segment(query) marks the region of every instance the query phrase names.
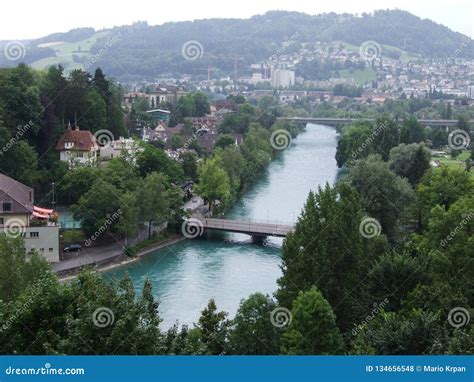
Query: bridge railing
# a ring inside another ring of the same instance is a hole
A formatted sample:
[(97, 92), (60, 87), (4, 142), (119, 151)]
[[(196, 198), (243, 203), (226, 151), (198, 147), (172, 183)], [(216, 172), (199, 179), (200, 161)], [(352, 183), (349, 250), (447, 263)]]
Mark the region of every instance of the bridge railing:
[(296, 222), (294, 220), (293, 222), (274, 219), (276, 220), (268, 219), (255, 219), (251, 218), (247, 219), (237, 218), (239, 217), (233, 218), (229, 218), (224, 216), (224, 217), (213, 218), (197, 217), (198, 219), (202, 220), (206, 220), (206, 219), (210, 221), (216, 219), (214, 220), (219, 220), (230, 221), (235, 223), (250, 224), (260, 224), (280, 226), (291, 226), (289, 227), (295, 226)]

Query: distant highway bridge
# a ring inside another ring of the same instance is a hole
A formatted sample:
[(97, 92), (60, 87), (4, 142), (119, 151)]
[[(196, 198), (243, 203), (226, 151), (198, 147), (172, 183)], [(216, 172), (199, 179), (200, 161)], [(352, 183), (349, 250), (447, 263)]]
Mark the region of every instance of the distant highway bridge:
[[(278, 120), (284, 120), (291, 121), (299, 123), (311, 123), (332, 126), (338, 126), (348, 124), (359, 121), (375, 122), (377, 119), (369, 118), (326, 118), (284, 117), (279, 117)], [(437, 127), (442, 127), (446, 128), (456, 126), (458, 122), (457, 120), (437, 119), (418, 119), (418, 122), (424, 126)], [(474, 120), (468, 121), (472, 124), (474, 124)]]
[(230, 232), (247, 234), (251, 236), (265, 236), (285, 237), (290, 232), (294, 230), (294, 225), (286, 223), (250, 220), (240, 220), (213, 218), (199, 217), (195, 216), (187, 220), (183, 224), (183, 233), (185, 237), (194, 238), (200, 236), (206, 230), (213, 230)]

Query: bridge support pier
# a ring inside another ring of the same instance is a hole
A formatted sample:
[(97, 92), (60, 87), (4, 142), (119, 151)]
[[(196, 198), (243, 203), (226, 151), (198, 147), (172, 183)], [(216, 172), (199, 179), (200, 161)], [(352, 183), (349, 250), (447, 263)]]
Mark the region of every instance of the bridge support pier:
[(251, 236), (253, 244), (262, 244), (262, 246), (264, 242), (267, 237), (268, 236), (258, 235), (253, 235)]

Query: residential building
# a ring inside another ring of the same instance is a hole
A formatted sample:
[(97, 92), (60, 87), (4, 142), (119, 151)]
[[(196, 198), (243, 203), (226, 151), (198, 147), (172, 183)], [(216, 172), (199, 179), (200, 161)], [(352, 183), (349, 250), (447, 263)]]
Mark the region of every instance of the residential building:
[(102, 147), (100, 147), (100, 161), (107, 161), (119, 157), (123, 154), (127, 160), (131, 160), (131, 163), (135, 163), (137, 155), (141, 149), (138, 142), (130, 138), (121, 137), (117, 140), (113, 141)]
[(60, 152), (60, 160), (66, 162), (71, 168), (80, 165), (92, 165), (97, 163), (98, 155), (99, 157), (100, 148), (94, 135), (90, 131), (84, 130), (80, 130), (78, 126), (73, 127), (69, 124), (64, 134), (60, 138), (55, 149)]
[(271, 74), (271, 84), (273, 88), (284, 88), (289, 87), (295, 84), (295, 71), (282, 69), (272, 69)]
[(170, 104), (175, 105), (181, 97), (188, 94), (188, 93), (185, 87), (181, 85), (163, 85), (159, 84), (153, 91), (150, 91), (148, 95), (150, 107), (153, 108), (157, 107), (161, 103), (172, 103)]
[(23, 237), (26, 255), (35, 250), (50, 262), (59, 262), (59, 227), (56, 221), (54, 211), (34, 206), (34, 190), (31, 188), (7, 176), (0, 174), (0, 232), (11, 237)]
[(468, 86), (467, 91), (467, 97), (470, 99), (474, 99), (474, 85), (470, 85), (472, 86)]

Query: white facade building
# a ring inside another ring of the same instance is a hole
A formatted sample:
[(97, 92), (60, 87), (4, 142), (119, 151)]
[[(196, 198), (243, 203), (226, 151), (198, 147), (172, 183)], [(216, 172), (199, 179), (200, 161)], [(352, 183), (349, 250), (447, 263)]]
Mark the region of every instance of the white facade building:
[(273, 88), (286, 88), (291, 86), (295, 84), (295, 72), (291, 70), (279, 69), (272, 69), (271, 76), (271, 84)]

